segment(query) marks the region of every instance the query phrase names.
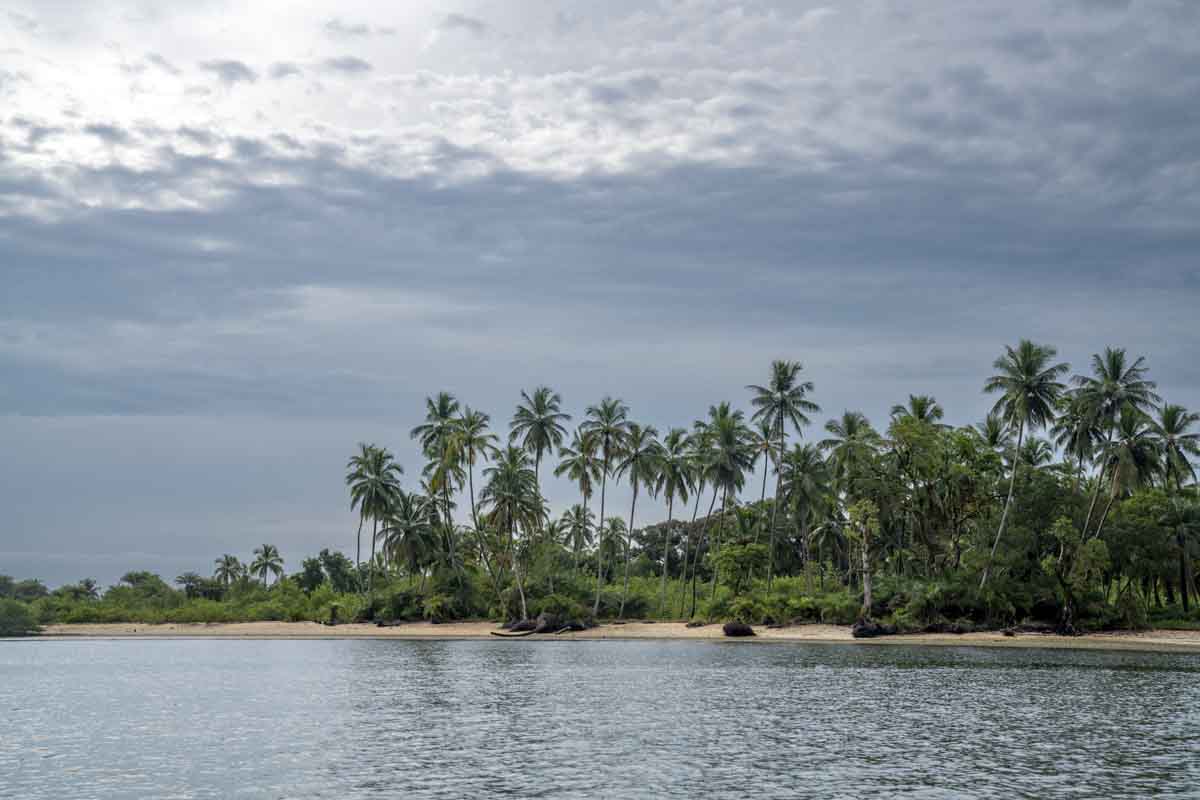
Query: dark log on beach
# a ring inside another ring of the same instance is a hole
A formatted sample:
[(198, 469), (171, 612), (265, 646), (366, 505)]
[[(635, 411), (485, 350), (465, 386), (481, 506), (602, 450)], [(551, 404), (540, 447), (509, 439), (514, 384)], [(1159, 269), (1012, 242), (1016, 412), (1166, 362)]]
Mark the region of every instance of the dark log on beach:
[(562, 627), (562, 621), (555, 615), (544, 612), (538, 616), (535, 622), (534, 633), (551, 633), (555, 632)]
[(756, 635), (750, 625), (739, 621), (729, 622), (724, 624), (723, 629), (724, 635), (732, 637), (747, 637)]
[(511, 633), (496, 631), (490, 631), (491, 635), (507, 638), (515, 638), (533, 635), (535, 631), (531, 629), (515, 633)]
[(537, 626), (537, 623), (533, 620), (526, 619), (515, 622), (510, 627), (510, 631), (514, 633), (521, 632), (533, 632)]
[(892, 625), (882, 624), (868, 618), (865, 618), (857, 620), (852, 627), (851, 632), (853, 638), (871, 638), (897, 634), (897, 629)]
[(572, 620), (565, 623), (559, 630), (555, 631), (555, 635), (570, 632), (575, 632), (587, 630), (587, 626), (582, 622), (577, 620)]
[(703, 627), (706, 623), (698, 620), (694, 620), (686, 623), (685, 628), (692, 628)]

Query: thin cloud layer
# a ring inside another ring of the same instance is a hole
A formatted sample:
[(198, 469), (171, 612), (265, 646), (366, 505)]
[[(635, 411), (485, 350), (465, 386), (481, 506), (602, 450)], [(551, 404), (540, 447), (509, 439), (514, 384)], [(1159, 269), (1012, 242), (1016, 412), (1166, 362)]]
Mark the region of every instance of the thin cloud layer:
[[(827, 417), (854, 406), (877, 418), (909, 392), (935, 393), (954, 422), (970, 422), (987, 408), (978, 388), (1000, 347), (1025, 335), (1054, 344), (1081, 369), (1091, 351), (1116, 343), (1146, 354), (1169, 400), (1200, 407), (1194, 316), (1198, 288), (1200, 9), (1195, 4), (957, 3), (726, 4), (697, 0), (681, 4), (568, 3), (553, 10), (408, 4), (388, 16), (369, 5), (284, 22), (253, 8), (234, 18), (191, 3), (137, 15), (86, 7), (69, 19), (33, 2), (0, 19), (11, 45), (0, 74), (0, 427), (22, 458), (0, 459), (0, 501), (14, 513), (0, 540), (0, 570), (68, 581), (88, 574), (111, 581), (124, 566), (183, 571), (272, 536), (294, 564), (304, 550), (347, 543), (352, 527), (338, 473), (356, 440), (387, 443), (415, 475), (420, 461), (407, 436), (426, 394), (445, 388), (504, 423), (520, 389), (550, 382), (576, 415), (604, 393), (623, 395), (639, 418), (662, 427), (688, 423), (719, 399), (740, 402), (774, 356), (804, 360)], [(546, 495), (558, 508), (574, 500), (570, 487), (551, 483)], [(71, 503), (51, 502), (45, 486), (70, 487)], [(138, 488), (148, 468), (171, 488)]]

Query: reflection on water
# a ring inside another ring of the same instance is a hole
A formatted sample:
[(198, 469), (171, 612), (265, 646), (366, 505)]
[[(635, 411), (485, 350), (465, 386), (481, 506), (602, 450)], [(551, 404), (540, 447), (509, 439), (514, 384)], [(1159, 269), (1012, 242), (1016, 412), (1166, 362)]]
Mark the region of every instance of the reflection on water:
[(1200, 797), (1200, 656), (1160, 654), (688, 642), (511, 642), (98, 640), (0, 642), (0, 798), (66, 798), (661, 797)]

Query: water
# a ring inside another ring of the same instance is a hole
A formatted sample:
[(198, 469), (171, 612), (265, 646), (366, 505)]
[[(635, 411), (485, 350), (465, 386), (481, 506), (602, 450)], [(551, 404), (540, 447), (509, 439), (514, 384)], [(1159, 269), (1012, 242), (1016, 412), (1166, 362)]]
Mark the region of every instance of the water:
[(62, 798), (702, 797), (1037, 797), (1200, 797), (1200, 655), (688, 642), (504, 642), (134, 640), (42, 641), (0, 642), (0, 798)]

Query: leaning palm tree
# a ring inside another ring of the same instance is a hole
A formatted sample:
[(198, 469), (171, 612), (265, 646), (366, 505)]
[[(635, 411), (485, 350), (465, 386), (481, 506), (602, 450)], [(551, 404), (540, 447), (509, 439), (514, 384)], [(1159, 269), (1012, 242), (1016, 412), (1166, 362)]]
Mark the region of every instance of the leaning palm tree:
[(380, 533), (383, 556), (387, 563), (395, 565), (402, 564), (406, 567), (410, 576), (421, 574), (421, 591), (425, 581), (425, 568), (437, 553), (437, 542), (432, 523), (433, 515), (428, 498), (420, 494), (398, 491), (387, 515)]
[(659, 453), (655, 481), (655, 490), (660, 496), (665, 495), (668, 507), (668, 518), (664, 527), (663, 542), (663, 559), (659, 611), (660, 615), (666, 615), (667, 580), (672, 536), (674, 502), (676, 498), (685, 504), (693, 487), (693, 473), (689, 454), (690, 438), (684, 428), (672, 428), (664, 438)]
[[(372, 520), (370, 564), (374, 564), (379, 525), (386, 516), (396, 495), (400, 490), (400, 478), (404, 469), (396, 462), (390, 451), (385, 448), (370, 446), (366, 452), (366, 459), (346, 480), (354, 479), (350, 485), (352, 502), (350, 508), (359, 510), (361, 515)], [(373, 578), (369, 577), (368, 590), (372, 585)], [(368, 574), (373, 577), (373, 567)]]
[(541, 386), (536, 388), (531, 397), (526, 391), (521, 392), (522, 401), (517, 407), (510, 424), (509, 444), (519, 443), (522, 449), (534, 456), (534, 472), (540, 498), (540, 464), (544, 454), (561, 446), (566, 433), (563, 423), (570, 420), (570, 415), (561, 412), (561, 396), (548, 387)]
[(419, 442), (428, 463), (425, 471), (435, 489), (441, 495), (443, 528), (447, 533), (447, 549), (452, 562), (454, 552), (450, 495), (458, 465), (453, 458), (452, 450), (453, 438), (458, 426), (460, 406), (458, 400), (450, 393), (444, 391), (431, 398), (425, 398), (426, 414), (424, 422), (411, 430), (410, 437)]
[(1152, 422), (1152, 427), (1162, 455), (1164, 485), (1177, 491), (1182, 488), (1185, 475), (1196, 481), (1196, 471), (1191, 462), (1192, 458), (1200, 457), (1200, 432), (1190, 430), (1200, 422), (1200, 414), (1188, 411), (1182, 406), (1174, 404), (1164, 404), (1159, 411), (1158, 418)]
[[(814, 390), (814, 382), (798, 380), (803, 368), (801, 362), (772, 361), (770, 380), (766, 386), (751, 385), (747, 387), (754, 393), (752, 404), (756, 409), (753, 419), (769, 421), (778, 441), (777, 455), (785, 452), (788, 424), (800, 435), (803, 427), (809, 424), (807, 413), (820, 412), (819, 406), (807, 399), (807, 394)], [(776, 501), (773, 505), (770, 524), (770, 537), (768, 569), (768, 589), (773, 579), (775, 522), (779, 504), (781, 474), (777, 468), (777, 480), (775, 490)]]
[(1144, 413), (1127, 404), (1118, 418), (1116, 428), (1111, 439), (1102, 453), (1102, 465), (1110, 474), (1110, 494), (1094, 535), (1098, 539), (1116, 497), (1126, 489), (1134, 489), (1149, 485), (1162, 470), (1160, 450), (1150, 418)]
[(536, 477), (525, 452), (509, 445), (484, 472), (487, 481), (481, 496), (481, 505), (489, 509), (484, 520), (495, 530), (507, 535), (509, 561), (519, 595), (522, 619), (528, 616), (524, 584), (516, 540), (518, 530), (531, 531), (540, 529), (545, 513), (536, 483)]
[(1021, 340), (1016, 348), (1010, 347), (992, 364), (998, 372), (985, 382), (984, 392), (1001, 394), (992, 412), (1001, 416), (1009, 427), (1017, 427), (1017, 438), (1014, 448), (1008, 492), (1001, 518), (980, 582), (981, 589), (986, 585), (999, 543), (1008, 521), (1014, 492), (1016, 475), (1020, 461), (1018, 457), (1026, 430), (1038, 430), (1053, 422), (1055, 408), (1066, 387), (1057, 379), (1069, 371), (1069, 365), (1061, 362), (1055, 363), (1056, 349), (1050, 346), (1036, 344), (1028, 340)]
[[(1071, 380), (1077, 387), (1076, 396), (1103, 434), (1103, 443), (1099, 446), (1102, 451), (1108, 449), (1123, 411), (1127, 407), (1146, 414), (1162, 399), (1155, 393), (1156, 383), (1147, 379), (1148, 370), (1144, 357), (1138, 357), (1130, 363), (1125, 349), (1107, 347), (1102, 354), (1093, 354), (1091, 361), (1092, 376), (1075, 375)], [(1086, 539), (1109, 464), (1107, 460), (1101, 459), (1099, 472), (1081, 535), (1081, 540)]]
[[(606, 397), (598, 404), (587, 408), (586, 417), (580, 428), (581, 433), (594, 443), (601, 456), (601, 502), (599, 520), (604, 521), (607, 478), (611, 471), (613, 457), (621, 452), (628, 430), (628, 407), (621, 400)], [(599, 615), (600, 592), (603, 575), (603, 559), (599, 557), (597, 567), (597, 579), (593, 615)]]
[(643, 426), (637, 423), (629, 423), (621, 456), (621, 460), (616, 466), (615, 477), (628, 475), (632, 492), (632, 496), (625, 553), (624, 576), (624, 584), (618, 616), (623, 618), (629, 584), (629, 574), (634, 526), (634, 516), (640, 487), (646, 487), (648, 492), (653, 492), (657, 475), (661, 446), (657, 439), (658, 430), (652, 426)]
[(236, 556), (229, 554), (225, 554), (216, 560), (216, 570), (213, 578), (222, 584), (227, 590), (243, 573), (243, 566), (240, 561)]
[(274, 575), (276, 583), (282, 574), (284, 562), (277, 548), (270, 544), (264, 544), (252, 551), (255, 559), (250, 566), (250, 573), (258, 576), (265, 587), (267, 574)]

